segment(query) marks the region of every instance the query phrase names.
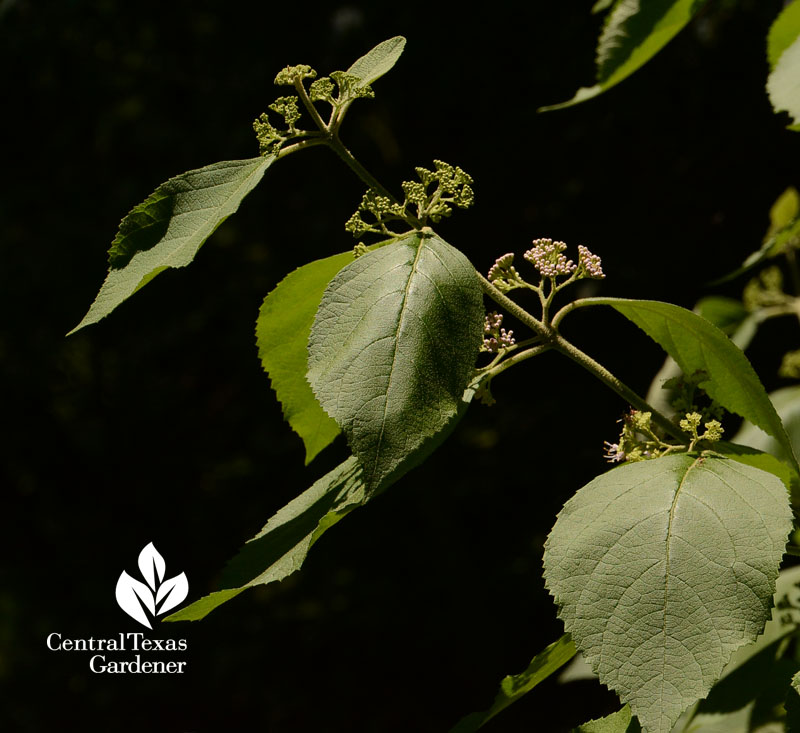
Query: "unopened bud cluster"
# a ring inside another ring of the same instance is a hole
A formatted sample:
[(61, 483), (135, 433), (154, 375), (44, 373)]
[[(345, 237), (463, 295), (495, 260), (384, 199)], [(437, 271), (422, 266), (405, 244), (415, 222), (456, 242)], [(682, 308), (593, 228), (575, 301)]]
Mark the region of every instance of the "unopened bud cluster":
[(577, 267), (572, 260), (568, 260), (563, 253), (567, 249), (567, 245), (561, 241), (554, 242), (550, 239), (543, 238), (533, 240), (534, 247), (524, 253), (523, 257), (534, 266), (543, 277), (554, 277), (571, 275)]
[(758, 277), (751, 279), (745, 287), (743, 294), (744, 307), (752, 312), (761, 308), (782, 305), (789, 299), (783, 290), (783, 276), (781, 270), (775, 265), (762, 271)]
[[(452, 214), (453, 206), (464, 209), (469, 207), (474, 201), (474, 194), (471, 185), (474, 179), (460, 168), (435, 159), (433, 171), (418, 166), (415, 170), (420, 181), (403, 181), (404, 202), (400, 204), (374, 191), (367, 192), (362, 199), (361, 205), (345, 225), (345, 229), (358, 236), (368, 231), (384, 235), (398, 235), (386, 226), (389, 221), (403, 220), (419, 228), (429, 220), (435, 223)], [(374, 222), (365, 220), (363, 214), (369, 214)]]
[(516, 342), (513, 336), (513, 330), (507, 330), (501, 327), (503, 320), (503, 315), (495, 311), (489, 313), (485, 316), (483, 344), (481, 350), (490, 353), (497, 353), (514, 345)]
[[(308, 90), (308, 97), (312, 102), (321, 101), (329, 104), (334, 108), (334, 113), (355, 99), (365, 97), (370, 98), (375, 96), (373, 90), (356, 76), (339, 71), (332, 72), (330, 76), (317, 79), (317, 72), (309, 65), (297, 65), (286, 67), (275, 76), (275, 84), (281, 86), (292, 86), (296, 88), (303, 85), (307, 79), (314, 79)], [(308, 131), (298, 130), (296, 124), (301, 117), (299, 96), (294, 95), (280, 97), (267, 108), (283, 118), (285, 129), (279, 129), (273, 125), (267, 113), (262, 113), (253, 124), (261, 155), (276, 155), (285, 143), (291, 139), (311, 135)], [(335, 87), (339, 92), (334, 96)]]
[(795, 350), (786, 353), (783, 357), (779, 370), (779, 376), (794, 379), (800, 378), (800, 350)]
[(524, 287), (526, 284), (513, 265), (514, 257), (514, 253), (506, 253), (497, 259), (488, 272), (488, 279), (496, 288), (502, 292), (507, 292), (518, 287)]
[(704, 423), (705, 432), (699, 436), (698, 429), (703, 419), (701, 414), (697, 412), (686, 413), (686, 417), (680, 420), (679, 425), (682, 430), (691, 436), (692, 442), (692, 446), (697, 442), (703, 440), (710, 442), (716, 442), (720, 440), (724, 431), (719, 420), (711, 420)]

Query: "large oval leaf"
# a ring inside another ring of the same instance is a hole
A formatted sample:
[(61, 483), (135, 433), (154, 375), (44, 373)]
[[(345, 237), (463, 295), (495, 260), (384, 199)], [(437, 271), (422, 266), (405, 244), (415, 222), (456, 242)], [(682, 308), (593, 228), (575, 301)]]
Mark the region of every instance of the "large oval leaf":
[(283, 409), (284, 417), (305, 444), (307, 464), (339, 434), (340, 430), (335, 421), (322, 410), (306, 379), (308, 367), (308, 340), (314, 318), (327, 285), (342, 268), (354, 260), (353, 252), (346, 252), (308, 263), (289, 274), (266, 297), (260, 309), (256, 325), (256, 337), (259, 356)]
[(439, 432), (456, 413), (474, 369), (482, 331), (483, 311), (481, 290), (474, 269), (465, 256), (435, 235), (416, 233), (363, 256), (344, 268), (332, 281), (324, 294), (309, 340), (308, 379), (319, 402), (344, 430), (352, 450), (362, 463), (366, 483), (374, 488), (428, 438)]
[(577, 492), (565, 505), (545, 545), (544, 563), (547, 586), (556, 599), (566, 628), (602, 682), (616, 691), (630, 705), (646, 732), (667, 733), (686, 707), (707, 694), (737, 647), (754, 640), (768, 619), (779, 565), (793, 520), (785, 487), (775, 476), (724, 458), (682, 455), (624, 465), (598, 477)]
[(275, 157), (267, 156), (251, 159), (221, 162), (184, 173), (165, 182), (124, 218), (109, 251), (109, 272), (94, 302), (82, 320), (70, 333), (102, 319), (134, 293), (167, 268), (184, 267), (190, 263), (202, 245), (221, 223), (237, 210), (242, 200), (259, 182)]
[(573, 98), (564, 103), (543, 107), (538, 111), (545, 111), (567, 107), (597, 96), (626, 78), (655, 56), (674, 36), (683, 29), (704, 4), (706, 0), (618, 0), (609, 14), (598, 42), (597, 51), (597, 82), (594, 86), (580, 88)]
[(587, 298), (585, 304), (605, 304), (611, 306), (641, 328), (673, 358), (685, 374), (692, 374), (699, 370), (705, 371), (709, 379), (700, 384), (706, 392), (728, 410), (742, 416), (775, 438), (786, 451), (796, 469), (797, 465), (790, 441), (781, 420), (753, 368), (741, 350), (718, 328), (702, 317), (686, 309), (665, 302), (612, 298)]

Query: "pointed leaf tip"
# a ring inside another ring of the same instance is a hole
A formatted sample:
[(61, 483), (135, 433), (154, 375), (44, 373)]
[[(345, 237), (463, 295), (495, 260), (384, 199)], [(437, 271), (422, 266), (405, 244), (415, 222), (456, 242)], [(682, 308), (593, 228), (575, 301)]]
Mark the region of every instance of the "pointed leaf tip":
[(224, 220), (236, 212), (241, 202), (255, 187), (274, 160), (274, 155), (245, 160), (225, 161), (184, 173), (165, 182), (124, 218), (109, 251), (109, 272), (94, 302), (80, 323), (66, 335), (71, 335), (83, 327), (98, 322), (164, 270), (183, 267), (191, 262), (202, 245)]

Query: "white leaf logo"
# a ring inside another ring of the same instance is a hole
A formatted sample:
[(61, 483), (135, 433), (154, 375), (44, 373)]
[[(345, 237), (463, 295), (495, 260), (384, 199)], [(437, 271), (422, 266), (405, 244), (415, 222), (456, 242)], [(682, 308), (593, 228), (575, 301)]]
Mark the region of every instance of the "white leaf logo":
[(146, 584), (132, 577), (125, 570), (121, 573), (116, 586), (116, 600), (123, 611), (147, 628), (153, 629), (146, 610), (153, 617), (161, 615), (179, 605), (188, 596), (188, 581), (184, 572), (172, 578), (164, 580), (166, 564), (164, 559), (151, 542), (141, 550), (138, 560), (139, 569)]

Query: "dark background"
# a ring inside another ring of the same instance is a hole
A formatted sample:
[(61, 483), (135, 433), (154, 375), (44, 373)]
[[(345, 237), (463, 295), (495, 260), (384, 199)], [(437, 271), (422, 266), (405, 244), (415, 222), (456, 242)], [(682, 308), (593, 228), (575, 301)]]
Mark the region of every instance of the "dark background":
[[(252, 330), (261, 299), (287, 272), (311, 259), (353, 247), (343, 228), (364, 187), (330, 152), (319, 148), (283, 161), (208, 242), (189, 269), (166, 272), (103, 322), (67, 339), (106, 276), (106, 251), (122, 216), (169, 176), (221, 160), (252, 157), (258, 153), (250, 123), (281, 92), (271, 82), (285, 64), (309, 63), (323, 73), (347, 67), (377, 42), (402, 33), (409, 41), (398, 67), (375, 84), (377, 99), (355, 105), (342, 132), (347, 144), (394, 191), (414, 167), (442, 157), (474, 175), (477, 205), (437, 227), (483, 271), (504, 251), (525, 251), (534, 237), (552, 236), (600, 253), (608, 276), (596, 293), (667, 300), (688, 307), (760, 243), (771, 202), (798, 177), (799, 140), (771, 110), (765, 91), (765, 35), (781, 1), (716, 2), (643, 70), (601, 98), (573, 109), (537, 116), (536, 107), (566, 99), (592, 81), (594, 44), (602, 21), (588, 12), (593, 2), (484, 3), (478, 12), (430, 2), (312, 6), (202, 1), (0, 1), (2, 326), (0, 330), (4, 557), (0, 587), (0, 672), (3, 730), (234, 731), (445, 731), (464, 714), (489, 706), (501, 676), (516, 672), (563, 631), (541, 579), (541, 548), (559, 507), (578, 488), (603, 469), (602, 442), (615, 439), (624, 403), (575, 366), (550, 353), (496, 380), (496, 407), (474, 406), (452, 438), (424, 465), (322, 538), (301, 572), (280, 584), (247, 592), (196, 624), (164, 624), (153, 635), (188, 639), (188, 668), (182, 677), (91, 674), (87, 654), (47, 651), (44, 638), (54, 631), (71, 638), (104, 637), (141, 628), (116, 607), (113, 588), (123, 567), (134, 573), (139, 549), (151, 540), (167, 560), (167, 574), (188, 573), (191, 601), (214, 589), (220, 568), (271, 514), (347, 455), (341, 440), (305, 469), (301, 441), (288, 430), (257, 359)], [(559, 731), (616, 709), (615, 697), (591, 681), (559, 686), (552, 678), (485, 728), (489, 731)], [(656, 346), (618, 315), (599, 311), (572, 316), (565, 334), (642, 392), (663, 358)], [(780, 354), (798, 344), (792, 324), (774, 324), (758, 337), (752, 356), (768, 387), (775, 388)], [(738, 295), (742, 281), (714, 291)]]

